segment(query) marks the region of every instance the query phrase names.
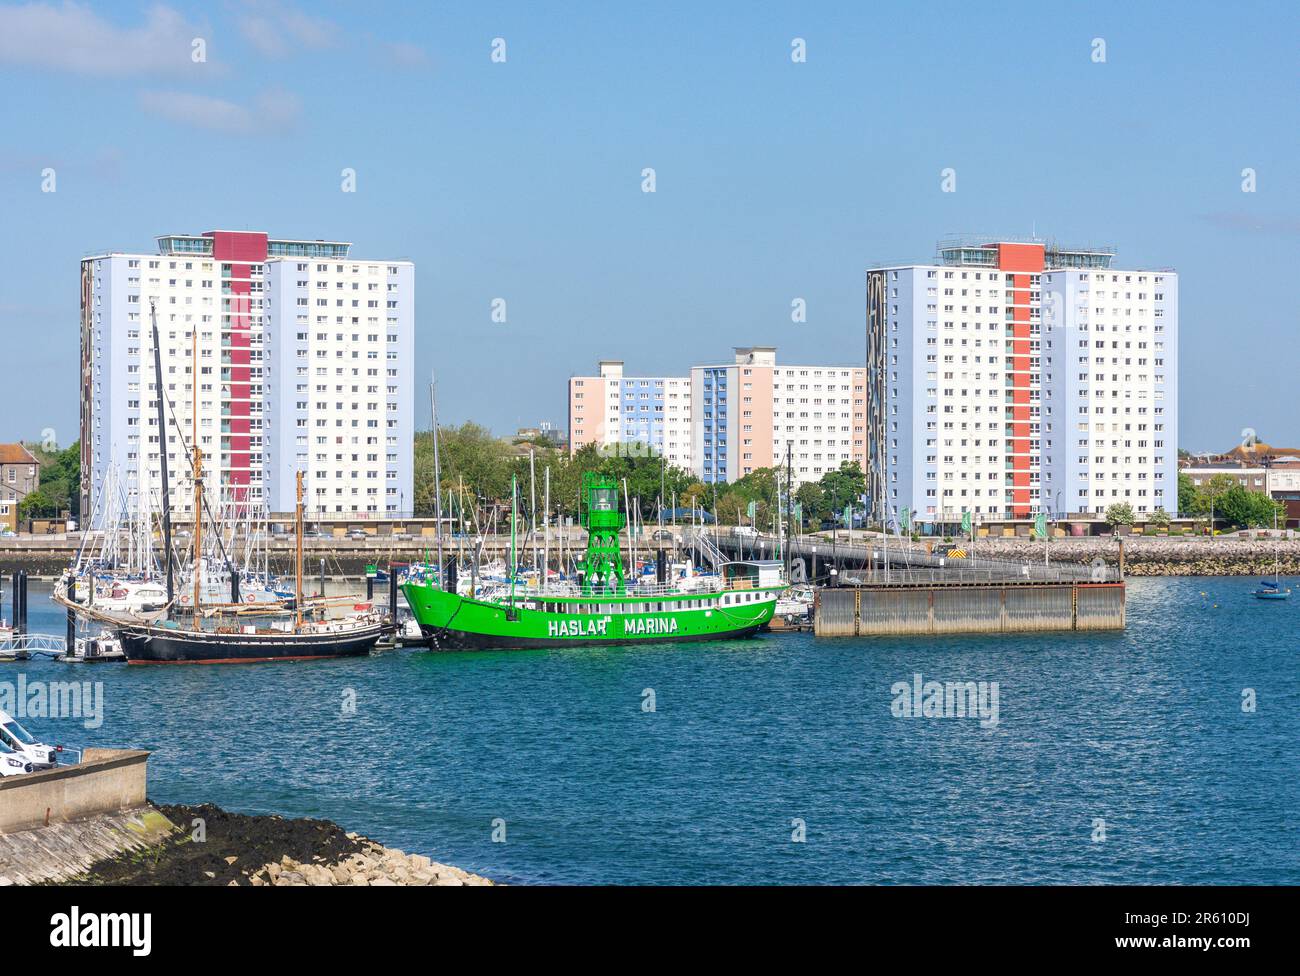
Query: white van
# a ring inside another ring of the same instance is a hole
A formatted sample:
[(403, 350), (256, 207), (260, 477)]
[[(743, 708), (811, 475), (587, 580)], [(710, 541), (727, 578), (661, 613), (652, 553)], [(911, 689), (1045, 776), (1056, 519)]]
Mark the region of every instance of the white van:
[(33, 765), (22, 756), (0, 743), (0, 777), (19, 775), (32, 772)]
[(57, 763), (57, 749), (39, 742), (11, 716), (6, 712), (0, 710), (0, 746), (20, 757), (36, 769), (45, 769), (54, 767)]

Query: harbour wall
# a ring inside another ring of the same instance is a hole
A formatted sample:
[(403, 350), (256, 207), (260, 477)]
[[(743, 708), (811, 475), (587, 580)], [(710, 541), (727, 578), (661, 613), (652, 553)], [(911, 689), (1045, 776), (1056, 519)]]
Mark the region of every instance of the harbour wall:
[(166, 818), (150, 805), (130, 810), (99, 814), (67, 823), (58, 823), (0, 834), (0, 887), (19, 885), (69, 881), (82, 875), (96, 863), (126, 855), (136, 857), (162, 843), (178, 829)]
[[(1130, 536), (1123, 538), (1125, 576), (1272, 576), (1276, 562), (1281, 575), (1300, 576), (1300, 538), (1251, 538), (1242, 536), (1196, 537)], [(1119, 543), (1107, 537), (1053, 539), (1047, 544), (1052, 564), (1088, 565), (1100, 557), (1108, 565), (1117, 565), (1119, 556)], [(1044, 542), (1021, 539), (978, 539), (975, 548), (976, 553), (996, 558), (1042, 562), (1044, 555)]]
[(819, 637), (886, 636), (1122, 629), (1125, 625), (1125, 587), (1122, 582), (1096, 583), (1019, 582), (983, 584), (872, 584), (818, 589), (814, 607), (814, 634)]
[[(1272, 575), (1276, 557), (1283, 575), (1300, 576), (1300, 539), (1249, 538), (1238, 536), (1129, 536), (1124, 539), (1125, 573), (1132, 576), (1186, 576)], [(307, 539), (304, 545), (308, 576), (318, 576), (320, 559), (326, 559), (328, 576), (360, 577), (367, 565), (417, 561), (432, 557), (432, 537), (401, 538), (381, 534), (362, 540), (336, 539)], [(22, 536), (0, 540), (0, 573), (9, 578), (17, 569), (26, 569), (30, 575), (51, 578), (61, 575), (76, 557), (81, 537), (72, 534), (54, 537)], [(1119, 564), (1119, 544), (1108, 536), (1056, 538), (1047, 544), (1052, 565), (1089, 566), (1096, 557), (1113, 567)], [(1019, 538), (980, 537), (970, 555), (1043, 564), (1044, 542)], [(817, 538), (819, 566), (837, 557), (840, 566), (860, 564), (864, 533), (855, 531), (852, 548), (842, 532), (836, 545), (828, 536)], [(738, 546), (728, 545), (728, 528), (720, 529), (720, 541), (732, 556), (771, 558), (777, 547), (772, 538), (746, 539)], [(295, 551), (289, 543), (278, 540), (269, 548), (272, 565), (283, 570), (292, 566)], [(509, 550), (509, 538), (489, 536), (484, 545), (485, 557), (500, 558)], [(565, 541), (566, 552), (585, 547), (585, 534), (573, 531)], [(936, 552), (960, 545), (969, 548), (965, 541), (948, 544), (928, 539), (931, 549)], [(673, 553), (673, 542), (639, 541), (639, 552), (663, 544)], [(448, 543), (446, 552), (459, 551), (463, 558), (469, 550)], [(551, 553), (554, 562), (558, 541), (553, 532)], [(531, 561), (531, 544), (523, 547), (525, 561)], [(924, 543), (914, 543), (912, 548), (923, 552)], [(896, 543), (891, 541), (890, 549), (897, 560)]]
[[(1124, 576), (1272, 576), (1276, 561), (1282, 576), (1300, 576), (1300, 538), (1257, 537), (1249, 536), (1150, 536), (1130, 535), (1123, 538)], [(948, 568), (977, 567), (987, 560), (1023, 564), (1036, 574), (1048, 559), (1057, 571), (1088, 570), (1098, 558), (1111, 569), (1120, 563), (1120, 543), (1108, 536), (1053, 538), (1050, 543), (1022, 538), (977, 538), (973, 549), (967, 539), (945, 543), (935, 538), (905, 546), (914, 557), (929, 551), (937, 556), (957, 548), (966, 554), (959, 560), (947, 559)], [(837, 565), (843, 573), (861, 568), (868, 560), (867, 553), (884, 549), (878, 538), (856, 530), (851, 543), (843, 531), (835, 541), (829, 536), (803, 537), (795, 551), (803, 556), (809, 574), (825, 579), (828, 565)], [(729, 545), (724, 535), (721, 546), (729, 554), (770, 558), (774, 548), (768, 540)], [(887, 549), (893, 566), (909, 562), (897, 539), (891, 539)], [(815, 543), (817, 562), (815, 575), (807, 550)]]
[(146, 772), (149, 753), (145, 751), (91, 748), (84, 750), (81, 763), (0, 779), (0, 834), (55, 823), (74, 821), (100, 814), (142, 807), (146, 799)]

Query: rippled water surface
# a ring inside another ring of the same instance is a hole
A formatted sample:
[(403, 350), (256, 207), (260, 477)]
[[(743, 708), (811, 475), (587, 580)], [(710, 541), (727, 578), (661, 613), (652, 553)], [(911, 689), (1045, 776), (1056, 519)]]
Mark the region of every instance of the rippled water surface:
[[(29, 721), (41, 736), (70, 743), (150, 748), (150, 794), (158, 802), (214, 802), (231, 810), (329, 818), (377, 839), (507, 881), (590, 883), (897, 883), (1300, 882), (1300, 655), (1300, 599), (1269, 604), (1249, 598), (1252, 579), (1137, 579), (1130, 582), (1127, 632), (981, 638), (821, 640), (797, 633), (719, 644), (486, 653), (394, 652), (372, 658), (308, 663), (217, 666), (86, 666), (39, 662), (0, 665), (0, 679), (103, 681), (106, 713), (100, 729), (73, 719)], [(890, 686), (917, 673), (926, 680), (998, 682), (999, 723), (991, 729), (970, 718), (894, 718)], [(63, 633), (62, 616), (32, 586), (32, 628)], [(791, 842), (796, 818), (806, 824), (806, 843)], [(1258, 709), (1243, 712), (1243, 690), (1253, 689)], [(505, 821), (505, 843), (491, 840), (497, 819)], [(643, 711), (645, 690), (653, 689), (655, 711)]]

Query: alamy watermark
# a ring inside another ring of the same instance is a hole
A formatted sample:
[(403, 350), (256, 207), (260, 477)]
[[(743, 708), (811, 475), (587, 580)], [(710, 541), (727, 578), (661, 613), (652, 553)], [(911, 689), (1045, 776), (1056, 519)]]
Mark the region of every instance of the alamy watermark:
[(995, 728), (999, 721), (999, 686), (997, 682), (953, 681), (923, 681), (922, 673), (914, 673), (912, 682), (900, 681), (891, 685), (891, 713), (896, 718), (978, 718), (983, 728)]
[(104, 711), (104, 690), (102, 682), (28, 681), (25, 673), (19, 673), (17, 682), (0, 681), (0, 710), (8, 713), (16, 719), (82, 719), (85, 729), (96, 729), (103, 725)]

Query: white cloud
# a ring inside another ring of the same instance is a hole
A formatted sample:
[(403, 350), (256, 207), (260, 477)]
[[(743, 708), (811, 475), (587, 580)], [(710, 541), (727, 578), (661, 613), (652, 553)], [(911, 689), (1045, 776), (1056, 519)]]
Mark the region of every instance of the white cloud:
[(1202, 218), (1221, 229), (1233, 231), (1291, 236), (1300, 234), (1300, 218), (1283, 215), (1260, 215), (1237, 212), (1219, 212), (1203, 215)]
[(294, 9), (258, 4), (255, 9), (239, 18), (239, 27), (246, 40), (264, 56), (279, 58), (291, 54), (295, 49), (322, 50), (332, 47), (337, 43), (339, 32), (337, 25), (327, 20), (310, 16)]
[(301, 103), (297, 96), (279, 89), (258, 94), (249, 105), (211, 96), (178, 91), (147, 91), (140, 94), (141, 107), (146, 111), (173, 122), (233, 135), (276, 134), (294, 126), (300, 117)]
[(204, 66), (191, 61), (192, 41), (197, 37), (208, 37), (207, 29), (188, 23), (179, 13), (161, 4), (150, 7), (142, 25), (123, 28), (102, 18), (88, 6), (70, 1), (62, 4), (38, 2), (0, 7), (0, 64), (51, 69), (89, 75), (126, 76), (192, 71)]
[(384, 52), (388, 60), (395, 65), (407, 68), (423, 68), (429, 64), (429, 58), (425, 50), (418, 45), (408, 42), (393, 42), (384, 45)]

